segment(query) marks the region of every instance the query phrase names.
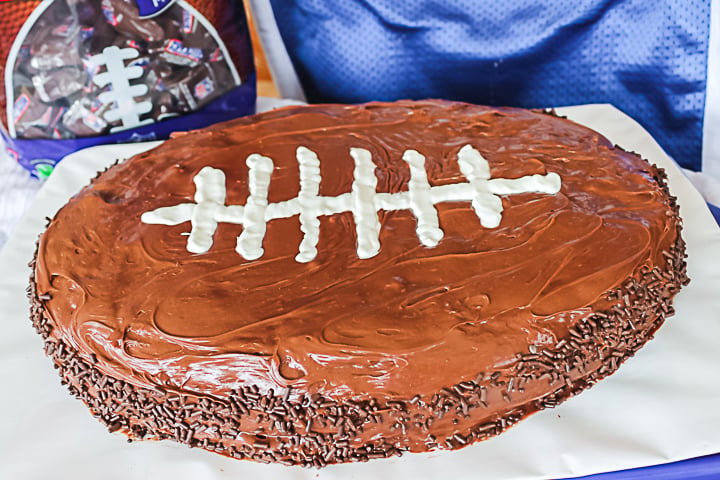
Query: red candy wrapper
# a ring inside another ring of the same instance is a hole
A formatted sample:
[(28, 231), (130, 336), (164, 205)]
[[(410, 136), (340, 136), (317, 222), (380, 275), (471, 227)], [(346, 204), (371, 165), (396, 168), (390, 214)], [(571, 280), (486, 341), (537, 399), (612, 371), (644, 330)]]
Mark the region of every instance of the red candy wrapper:
[(254, 113), (256, 97), (255, 72), (248, 25), (242, 0), (51, 0), (0, 0), (0, 132), (4, 144), (2, 148), (35, 176), (47, 176), (59, 159), (72, 152), (92, 145), (168, 138), (171, 132), (200, 128), (220, 121)]

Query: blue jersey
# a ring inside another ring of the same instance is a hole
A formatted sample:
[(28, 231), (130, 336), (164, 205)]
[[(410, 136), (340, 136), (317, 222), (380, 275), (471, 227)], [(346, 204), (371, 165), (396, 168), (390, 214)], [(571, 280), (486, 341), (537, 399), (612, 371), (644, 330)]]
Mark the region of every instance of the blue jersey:
[(710, 0), (507, 0), (500, 2), (477, 0), (270, 0), (278, 31), (308, 102), (357, 102), (406, 98), (440, 98), (486, 104), (537, 108), (592, 103), (611, 103), (643, 125), (682, 167), (701, 170), (710, 27)]

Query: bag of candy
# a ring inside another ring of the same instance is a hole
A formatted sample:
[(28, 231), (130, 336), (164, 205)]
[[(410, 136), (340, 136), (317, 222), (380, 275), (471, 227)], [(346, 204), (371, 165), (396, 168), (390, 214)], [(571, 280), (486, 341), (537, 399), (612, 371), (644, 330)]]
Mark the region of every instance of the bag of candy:
[(61, 158), (74, 151), (97, 144), (132, 142), (167, 138), (171, 132), (197, 128), (228, 119), (254, 113), (256, 98), (255, 72), (249, 32), (243, 0), (0, 0), (0, 131), (7, 153), (37, 177), (46, 177)]

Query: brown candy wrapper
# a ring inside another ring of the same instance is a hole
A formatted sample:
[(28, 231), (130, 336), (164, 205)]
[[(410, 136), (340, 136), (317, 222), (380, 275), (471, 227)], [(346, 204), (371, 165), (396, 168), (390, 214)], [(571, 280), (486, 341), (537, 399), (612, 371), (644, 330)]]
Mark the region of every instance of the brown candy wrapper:
[[(255, 93), (255, 76), (249, 33), (242, 2), (230, 1), (56, 0), (49, 2), (11, 0), (0, 3), (0, 73), (11, 72), (0, 76), (0, 131), (6, 146), (34, 174), (34, 163), (51, 164), (59, 160), (59, 155), (94, 144), (165, 138), (173, 131), (198, 128), (224, 119), (254, 113)], [(28, 146), (29, 140), (64, 140), (53, 146), (37, 142)]]

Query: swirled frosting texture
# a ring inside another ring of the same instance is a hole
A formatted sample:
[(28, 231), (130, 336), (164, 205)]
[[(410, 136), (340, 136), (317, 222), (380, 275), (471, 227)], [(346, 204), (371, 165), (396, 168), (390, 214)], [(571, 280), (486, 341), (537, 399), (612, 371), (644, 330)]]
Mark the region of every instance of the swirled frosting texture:
[[(139, 386), (221, 397), (250, 383), (264, 390), (292, 387), (329, 396), (404, 398), (423, 395), (511, 364), (532, 346), (554, 345), (578, 319), (608, 306), (605, 294), (642, 268), (666, 263), (662, 254), (676, 241), (676, 219), (668, 214), (667, 198), (653, 178), (653, 167), (586, 128), (546, 113), (434, 101), (287, 108), (180, 136), (106, 171), (59, 212), (40, 241), (36, 270), (37, 292), (50, 295), (45, 307), (55, 326), (54, 335), (91, 357), (104, 372)], [(249, 195), (247, 157), (255, 153), (272, 158), (274, 165), (267, 201), (280, 202), (296, 197), (300, 188), (296, 149), (304, 145), (319, 156), (321, 174), (320, 195), (335, 196), (351, 191), (354, 165), (350, 148), (364, 148), (372, 154), (379, 193), (407, 191), (410, 173), (402, 152), (412, 148), (425, 156), (429, 183), (433, 186), (466, 181), (457, 164), (458, 150), (469, 144), (488, 160), (493, 179), (557, 172), (563, 180), (559, 194), (526, 193), (502, 196), (502, 221), (497, 228), (483, 228), (468, 201), (437, 204), (444, 237), (434, 249), (422, 246), (416, 233), (417, 220), (410, 211), (380, 212), (380, 252), (369, 260), (357, 257), (354, 219), (350, 212), (321, 217), (317, 257), (307, 264), (294, 261), (302, 238), (298, 216), (268, 222), (262, 259), (247, 261), (234, 250), (243, 226), (219, 223), (209, 252), (197, 255), (186, 251), (189, 222), (171, 226), (145, 224), (139, 219), (145, 211), (194, 201), (194, 176), (206, 165), (226, 172), (227, 205), (244, 205)]]

